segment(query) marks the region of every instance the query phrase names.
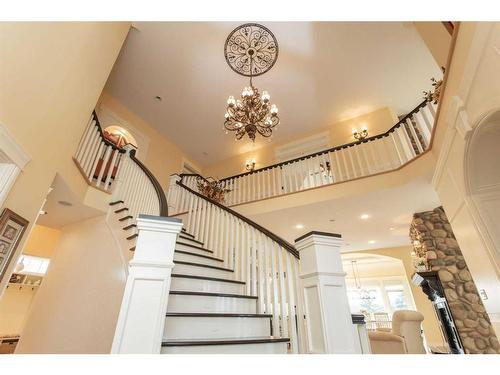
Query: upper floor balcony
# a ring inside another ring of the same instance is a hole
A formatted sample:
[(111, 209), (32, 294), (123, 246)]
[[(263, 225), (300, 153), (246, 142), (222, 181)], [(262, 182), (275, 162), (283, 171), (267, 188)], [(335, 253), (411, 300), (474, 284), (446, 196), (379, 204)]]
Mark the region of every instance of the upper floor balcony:
[[(437, 110), (437, 104), (426, 100), (419, 104), (386, 132), (354, 142), (338, 146), (240, 174), (220, 179), (220, 187), (225, 190), (224, 202), (228, 207), (287, 195), (377, 175), (398, 170), (425, 154), (430, 149)], [(185, 212), (189, 203), (178, 196), (175, 189), (169, 193), (169, 205), (175, 213)], [(181, 174), (181, 182), (191, 189), (198, 190), (198, 183), (203, 177), (197, 174)]]

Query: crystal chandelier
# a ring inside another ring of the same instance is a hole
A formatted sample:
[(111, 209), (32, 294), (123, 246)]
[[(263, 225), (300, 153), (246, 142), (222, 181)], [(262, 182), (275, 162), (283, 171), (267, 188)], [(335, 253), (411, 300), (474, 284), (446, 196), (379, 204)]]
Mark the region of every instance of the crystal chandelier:
[(235, 132), (236, 140), (241, 140), (246, 134), (254, 142), (257, 133), (266, 138), (272, 136), (272, 129), (279, 125), (278, 109), (276, 105), (270, 103), (270, 94), (266, 91), (259, 92), (252, 82), (252, 77), (261, 75), (270, 70), (276, 61), (278, 53), (278, 45), (275, 37), (267, 28), (258, 24), (244, 24), (233, 30), (226, 40), (225, 49), (226, 60), (230, 67), (237, 73), (250, 78), (250, 85), (242, 90), (241, 99), (236, 99), (232, 96), (228, 97), (224, 125), (227, 134), (230, 131)]

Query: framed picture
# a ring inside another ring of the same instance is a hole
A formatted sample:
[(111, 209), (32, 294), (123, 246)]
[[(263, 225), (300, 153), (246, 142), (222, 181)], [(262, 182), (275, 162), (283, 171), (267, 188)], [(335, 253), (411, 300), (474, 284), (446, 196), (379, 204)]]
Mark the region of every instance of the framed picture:
[(16, 249), (27, 227), (29, 222), (6, 207), (0, 216), (0, 281), (2, 280), (15, 252)]

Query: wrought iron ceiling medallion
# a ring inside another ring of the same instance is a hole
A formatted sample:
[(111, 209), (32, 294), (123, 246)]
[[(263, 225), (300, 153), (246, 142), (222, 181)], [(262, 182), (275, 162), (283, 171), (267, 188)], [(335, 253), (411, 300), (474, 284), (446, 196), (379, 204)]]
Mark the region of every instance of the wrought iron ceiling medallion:
[(225, 57), (228, 64), (235, 72), (241, 75), (249, 77), (255, 77), (263, 74), (270, 70), (276, 62), (279, 50), (277, 40), (270, 30), (261, 25), (253, 23), (249, 23), (240, 26), (233, 30), (226, 39), (225, 48)]
[(225, 58), (232, 70), (239, 74), (250, 78), (250, 86), (244, 88), (241, 94), (241, 99), (236, 99), (232, 96), (228, 97), (224, 126), (225, 132), (232, 131), (236, 132), (236, 139), (241, 140), (245, 134), (254, 142), (257, 133), (265, 137), (272, 137), (272, 129), (279, 125), (278, 109), (276, 105), (270, 103), (270, 95), (265, 91), (260, 92), (252, 83), (252, 78), (264, 74), (274, 66), (278, 55), (278, 42), (270, 30), (260, 24), (248, 23), (238, 27), (231, 32), (226, 40), (225, 47)]

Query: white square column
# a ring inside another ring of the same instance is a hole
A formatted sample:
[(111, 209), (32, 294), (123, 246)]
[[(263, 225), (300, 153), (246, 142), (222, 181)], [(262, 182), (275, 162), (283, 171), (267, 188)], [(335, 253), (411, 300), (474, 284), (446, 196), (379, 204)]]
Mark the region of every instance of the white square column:
[(134, 353), (153, 354), (160, 353), (171, 281), (171, 272), (174, 265), (173, 261), (176, 239), (182, 228), (182, 221), (175, 218), (144, 215), (140, 215), (137, 220), (138, 236), (134, 256), (130, 263), (130, 267), (111, 351), (113, 353)]
[(307, 353), (328, 353), (335, 354), (360, 353), (359, 345), (352, 322), (345, 281), (345, 273), (342, 266), (340, 251), (342, 243), (341, 235), (337, 234), (313, 231), (295, 240), (295, 246), (300, 254), (300, 278), (304, 297), (306, 322), (307, 348)]

